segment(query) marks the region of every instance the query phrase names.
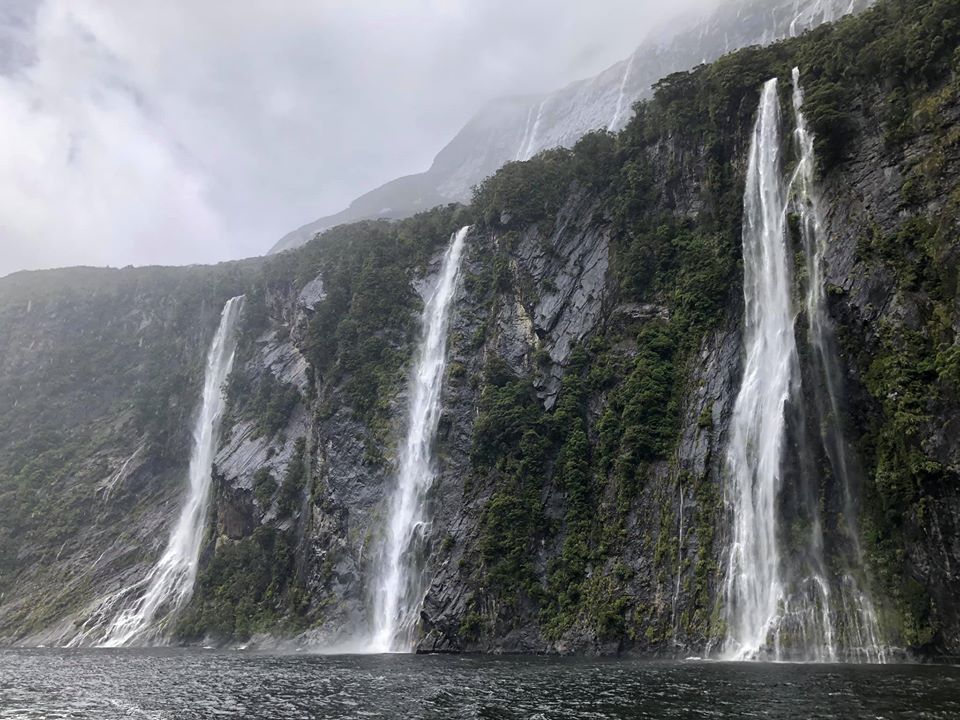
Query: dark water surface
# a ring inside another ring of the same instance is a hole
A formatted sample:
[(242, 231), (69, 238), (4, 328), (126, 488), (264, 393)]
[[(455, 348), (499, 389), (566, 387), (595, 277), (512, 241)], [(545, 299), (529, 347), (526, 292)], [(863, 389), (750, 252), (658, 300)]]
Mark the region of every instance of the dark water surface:
[(960, 718), (960, 668), (953, 666), (886, 666), (818, 665), (469, 657), (264, 655), (198, 650), (0, 650), (0, 719), (113, 718), (487, 718), (491, 719), (628, 718)]

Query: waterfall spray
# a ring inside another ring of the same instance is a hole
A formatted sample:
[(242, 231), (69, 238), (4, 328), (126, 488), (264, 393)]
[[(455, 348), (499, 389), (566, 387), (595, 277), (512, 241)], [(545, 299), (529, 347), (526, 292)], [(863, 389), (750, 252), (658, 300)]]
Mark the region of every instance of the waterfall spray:
[(469, 229), (468, 225), (455, 233), (444, 256), (437, 282), (425, 304), (421, 319), (421, 342), (411, 383), (406, 439), (401, 449), (397, 485), (391, 499), (385, 539), (382, 547), (374, 598), (374, 633), (369, 647), (376, 652), (406, 651), (412, 643), (423, 595), (422, 559), (417, 552), (418, 541), (424, 540), (426, 524), (424, 501), (435, 475), (432, 450), (440, 415), (440, 396), (446, 363), (446, 340), (451, 304), (457, 288), (465, 240)]

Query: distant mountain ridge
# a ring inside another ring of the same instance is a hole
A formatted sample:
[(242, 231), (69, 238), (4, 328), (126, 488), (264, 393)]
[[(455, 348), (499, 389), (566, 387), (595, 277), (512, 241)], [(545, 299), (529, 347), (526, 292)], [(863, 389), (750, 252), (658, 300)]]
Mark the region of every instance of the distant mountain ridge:
[(436, 156), (430, 168), (425, 172), (397, 178), (357, 198), (344, 211), (313, 221), (287, 234), (270, 249), (271, 254), (296, 247), (328, 228), (348, 222), (374, 218), (400, 219), (444, 203), (469, 201), (472, 187), (508, 162), (526, 160), (542, 150), (559, 146), (570, 147), (586, 133), (597, 129), (620, 130), (628, 121), (633, 103), (648, 96), (652, 85), (667, 75), (711, 61), (731, 51), (751, 45), (765, 45), (782, 38), (795, 36), (820, 24), (869, 7), (874, 0), (730, 0), (707, 17), (672, 36), (665, 44), (652, 38), (639, 46), (631, 56), (596, 75), (547, 94), (495, 99), (485, 105)]

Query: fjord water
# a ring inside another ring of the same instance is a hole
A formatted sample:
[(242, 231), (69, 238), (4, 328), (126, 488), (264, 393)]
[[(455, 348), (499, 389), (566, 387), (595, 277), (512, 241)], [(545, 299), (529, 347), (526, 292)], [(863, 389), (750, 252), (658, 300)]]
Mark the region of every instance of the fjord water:
[(193, 446), (188, 472), (189, 485), (178, 519), (172, 530), (164, 552), (145, 577), (102, 601), (76, 640), (78, 644), (89, 641), (107, 647), (154, 643), (161, 637), (165, 620), (190, 599), (196, 577), (205, 521), (209, 506), (213, 463), (225, 401), (222, 388), (232, 368), (236, 347), (235, 326), (242, 310), (243, 295), (228, 300), (222, 311), (218, 327), (207, 355), (204, 382), (200, 405), (193, 431)]
[(153, 650), (0, 650), (0, 720), (52, 720), (61, 718), (183, 720), (250, 718), (296, 720), (310, 718), (422, 719), (481, 718), (489, 720), (645, 719), (744, 718), (844, 720), (862, 718), (945, 720), (960, 717), (960, 668), (941, 666), (672, 662), (541, 658), (390, 655), (341, 656), (269, 655), (165, 648)]
[(440, 397), (446, 365), (446, 341), (451, 305), (456, 292), (468, 226), (454, 233), (444, 256), (436, 283), (425, 303), (421, 318), (421, 339), (410, 387), (405, 441), (400, 449), (397, 484), (390, 502), (374, 591), (374, 630), (369, 649), (375, 652), (405, 651), (410, 649), (425, 590), (422, 579), (422, 559), (421, 546), (427, 521), (424, 510), (425, 497), (433, 481), (435, 469), (432, 450), (440, 415)]

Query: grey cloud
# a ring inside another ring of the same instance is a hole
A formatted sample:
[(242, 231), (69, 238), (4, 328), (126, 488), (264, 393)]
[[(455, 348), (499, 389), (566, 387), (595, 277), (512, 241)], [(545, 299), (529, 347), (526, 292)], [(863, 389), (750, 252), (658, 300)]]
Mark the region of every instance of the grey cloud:
[[(499, 95), (546, 91), (596, 72), (629, 54), (651, 27), (669, 28), (662, 4), (653, 0), (573, 2), (484, 0), (248, 1), (128, 0), (8, 0), (0, 18), (0, 275), (19, 269), (76, 264), (181, 264), (260, 254), (289, 229), (345, 206), (352, 198), (393, 177), (426, 169), (436, 151), (488, 100)], [(683, 0), (670, 6), (671, 14), (701, 4), (706, 0)]]

